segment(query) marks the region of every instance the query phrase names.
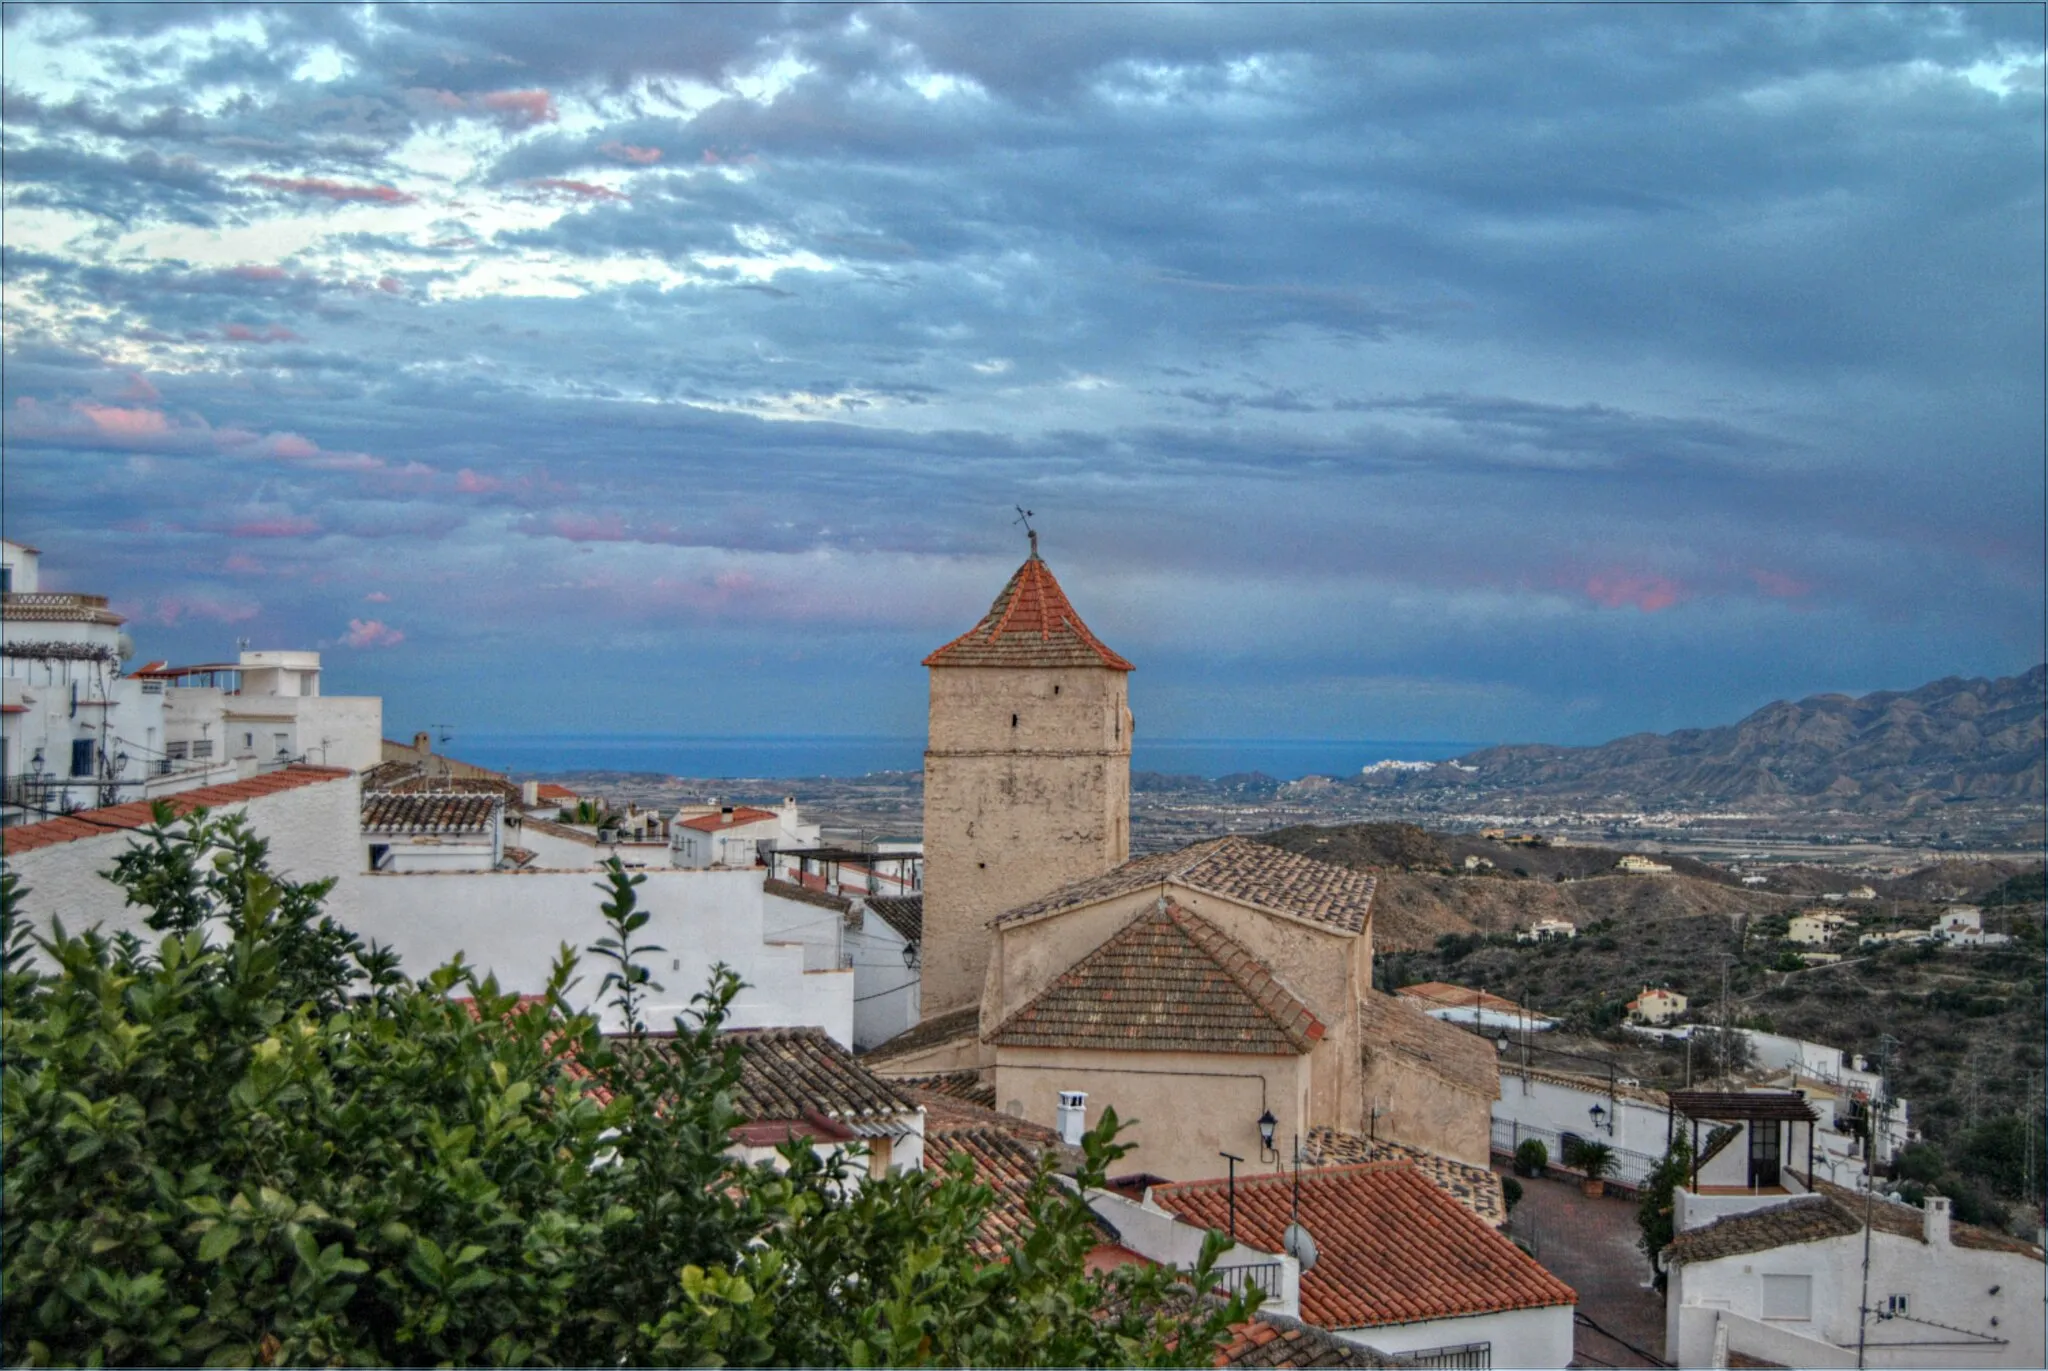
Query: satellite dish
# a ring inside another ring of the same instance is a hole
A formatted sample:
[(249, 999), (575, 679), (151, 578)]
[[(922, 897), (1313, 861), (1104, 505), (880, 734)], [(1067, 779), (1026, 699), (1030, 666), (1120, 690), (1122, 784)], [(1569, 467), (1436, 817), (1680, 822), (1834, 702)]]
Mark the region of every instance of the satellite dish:
[(1283, 1234), (1283, 1250), (1298, 1260), (1301, 1272), (1305, 1273), (1312, 1270), (1319, 1258), (1317, 1245), (1305, 1226), (1296, 1221), (1288, 1225)]

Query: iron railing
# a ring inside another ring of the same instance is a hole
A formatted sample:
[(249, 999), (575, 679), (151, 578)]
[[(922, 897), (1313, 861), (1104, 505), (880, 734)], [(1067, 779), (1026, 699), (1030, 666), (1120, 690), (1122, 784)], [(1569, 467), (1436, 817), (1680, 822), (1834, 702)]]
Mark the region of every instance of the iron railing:
[(1240, 1294), (1249, 1286), (1261, 1290), (1269, 1301), (1280, 1299), (1284, 1267), (1281, 1262), (1265, 1262), (1216, 1267), (1211, 1274), (1218, 1288), (1232, 1295)]
[(1400, 1366), (1424, 1368), (1491, 1368), (1491, 1342), (1475, 1342), (1388, 1354), (1390, 1360)]

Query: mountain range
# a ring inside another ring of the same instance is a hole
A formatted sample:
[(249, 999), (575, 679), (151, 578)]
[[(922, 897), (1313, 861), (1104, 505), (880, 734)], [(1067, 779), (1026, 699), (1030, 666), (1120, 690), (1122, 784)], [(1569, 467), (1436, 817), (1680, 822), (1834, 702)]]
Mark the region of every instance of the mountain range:
[(2048, 798), (2048, 727), (2048, 664), (2014, 677), (1940, 680), (1907, 692), (1878, 692), (1858, 697), (1830, 693), (1769, 704), (1730, 726), (1633, 735), (1595, 746), (1510, 745), (1481, 749), (1427, 771), (1358, 778), (1354, 784), (1412, 789), (1447, 787), (1511, 790), (1523, 796), (1608, 804), (1912, 814), (1962, 802), (2000, 809), (2039, 806)]

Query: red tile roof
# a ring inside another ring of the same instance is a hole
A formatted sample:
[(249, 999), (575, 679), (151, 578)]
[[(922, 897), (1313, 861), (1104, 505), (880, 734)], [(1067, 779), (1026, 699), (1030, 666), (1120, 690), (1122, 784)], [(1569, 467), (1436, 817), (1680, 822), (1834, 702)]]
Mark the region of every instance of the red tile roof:
[(987, 614), (971, 630), (930, 654), (922, 663), (929, 667), (1105, 667), (1122, 672), (1135, 667), (1100, 641), (1082, 622), (1046, 564), (1035, 553), (1023, 563), (996, 598)]
[[(1328, 1329), (1351, 1329), (1577, 1303), (1572, 1289), (1405, 1162), (1379, 1162), (1301, 1172), (1300, 1220), (1319, 1244), (1320, 1261), (1301, 1277), (1301, 1316), (1304, 1321)], [(1285, 1173), (1236, 1180), (1236, 1223), (1240, 1243), (1278, 1253), (1293, 1213), (1294, 1177)], [(1229, 1182), (1217, 1179), (1155, 1187), (1150, 1194), (1157, 1205), (1205, 1227), (1228, 1228), (1230, 1205)]]
[(1542, 1018), (1521, 1005), (1480, 989), (1441, 982), (1427, 982), (1398, 987), (1396, 994), (1423, 1002), (1430, 1008), (1454, 1009), (1468, 1012), (1476, 1006), (1486, 1011), (1507, 1015), (1527, 1015)]
[(976, 1181), (994, 1189), (995, 1199), (969, 1243), (971, 1253), (987, 1261), (1001, 1255), (1007, 1242), (1021, 1235), (1029, 1220), (1028, 1198), (1043, 1152), (1011, 1133), (992, 1127), (958, 1128), (935, 1134), (928, 1132), (925, 1141), (925, 1170), (941, 1172), (949, 1158), (962, 1154), (972, 1161)]
[(988, 1035), (989, 1043), (1018, 1047), (1063, 1047), (1141, 1051), (1190, 1051), (1286, 1055), (1308, 1052), (1324, 1035), (1324, 1025), (1249, 952), (1209, 922), (1163, 898), (1076, 963)]
[(1263, 1313), (1256, 1319), (1232, 1328), (1233, 1338), (1220, 1350), (1214, 1363), (1217, 1367), (1270, 1368), (1386, 1368), (1400, 1365), (1381, 1353), (1284, 1316)]
[(722, 812), (697, 816), (680, 822), (680, 826), (700, 831), (714, 832), (727, 828), (765, 821), (777, 820), (780, 816), (775, 812), (738, 805), (729, 816)]
[(1309, 921), (1346, 933), (1362, 933), (1369, 924), (1376, 883), (1375, 876), (1283, 850), (1245, 837), (1235, 835), (1197, 842), (1179, 850), (1136, 858), (1101, 875), (1064, 886), (1039, 899), (1001, 914), (990, 922), (998, 926), (1126, 895), (1146, 887), (1171, 883)]
[(415, 833), (439, 834), (454, 833), (488, 833), (501, 815), (502, 800), (490, 795), (469, 793), (371, 793), (362, 797), (361, 824), (363, 831), (382, 834)]
[[(8, 856), (17, 856), (33, 850), (99, 836), (111, 830), (139, 830), (153, 822), (150, 802), (138, 801), (105, 808), (82, 811), (74, 815), (0, 830), (0, 843)], [(296, 765), (243, 780), (193, 789), (163, 797), (180, 816), (197, 808), (216, 808), (307, 786), (346, 779), (354, 773), (344, 769)]]
[(537, 800), (566, 799), (572, 800), (580, 798), (578, 792), (557, 783), (543, 782), (536, 785), (535, 794)]

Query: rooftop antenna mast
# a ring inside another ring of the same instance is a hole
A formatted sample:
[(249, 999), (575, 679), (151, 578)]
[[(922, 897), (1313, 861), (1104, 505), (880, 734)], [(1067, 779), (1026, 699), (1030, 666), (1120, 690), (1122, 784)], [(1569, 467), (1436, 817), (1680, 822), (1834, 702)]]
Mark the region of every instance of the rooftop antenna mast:
[(1037, 534), (1028, 521), (1034, 516), (1034, 512), (1019, 506), (1014, 506), (1017, 510), (1019, 517), (1012, 522), (1021, 524), (1025, 527), (1031, 550), (1030, 555), (1033, 560), (1038, 559)]

